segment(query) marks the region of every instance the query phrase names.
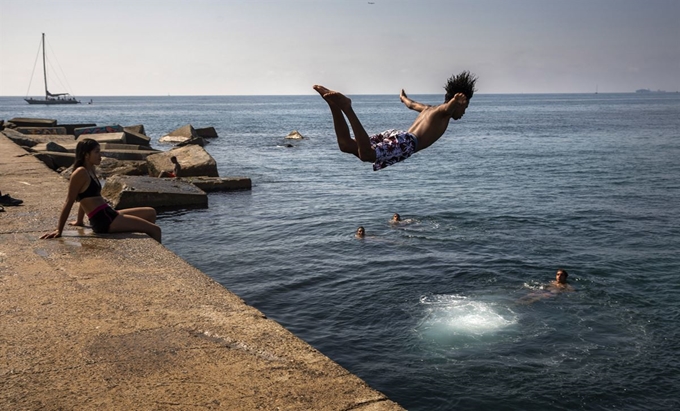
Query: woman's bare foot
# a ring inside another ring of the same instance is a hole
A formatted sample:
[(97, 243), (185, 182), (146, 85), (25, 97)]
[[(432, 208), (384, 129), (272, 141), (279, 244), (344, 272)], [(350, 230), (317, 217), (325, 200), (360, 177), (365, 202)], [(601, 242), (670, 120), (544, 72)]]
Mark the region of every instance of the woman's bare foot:
[(351, 108), (351, 99), (336, 91), (331, 90), (319, 85), (314, 85), (313, 87), (328, 103), (336, 106), (343, 110)]

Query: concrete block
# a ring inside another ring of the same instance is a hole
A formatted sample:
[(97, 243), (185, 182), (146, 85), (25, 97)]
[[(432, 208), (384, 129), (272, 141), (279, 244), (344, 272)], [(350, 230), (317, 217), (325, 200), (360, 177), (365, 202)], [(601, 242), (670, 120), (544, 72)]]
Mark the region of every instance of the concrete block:
[(185, 178), (180, 178), (181, 181), (189, 182), (206, 192), (219, 192), (228, 191), (247, 190), (251, 190), (252, 186), (251, 179), (246, 177), (229, 177), (225, 178), (219, 177), (187, 177)]
[(29, 118), (13, 118), (7, 121), (12, 123), (19, 127), (53, 127), (57, 125), (57, 120), (51, 119)]
[(102, 191), (102, 195), (117, 209), (148, 206), (160, 209), (199, 208), (208, 207), (208, 199), (206, 193), (190, 183), (172, 179), (162, 179), (146, 176), (127, 176), (118, 175), (108, 178)]
[(181, 167), (181, 172), (180, 177), (202, 176), (215, 177), (219, 177), (216, 162), (204, 148), (196, 145), (187, 146), (156, 154), (150, 155), (147, 158), (149, 173), (152, 176), (157, 176), (163, 171), (172, 171), (174, 166), (169, 159), (173, 156), (176, 157)]
[(77, 142), (87, 138), (93, 139), (100, 143), (109, 143), (126, 144), (127, 142), (125, 137), (125, 133), (121, 131), (121, 132), (106, 133), (86, 134), (82, 134), (77, 138)]
[(63, 127), (16, 127), (16, 131), (26, 135), (67, 135), (67, 130)]
[(195, 129), (196, 134), (200, 137), (207, 138), (216, 138), (219, 136), (218, 135), (215, 128), (213, 127), (208, 127), (206, 128), (201, 128)]
[(73, 131), (76, 138), (84, 134), (97, 134), (114, 133), (123, 132), (124, 130), (122, 126), (118, 125), (112, 125), (108, 126), (101, 126), (89, 127), (77, 128)]

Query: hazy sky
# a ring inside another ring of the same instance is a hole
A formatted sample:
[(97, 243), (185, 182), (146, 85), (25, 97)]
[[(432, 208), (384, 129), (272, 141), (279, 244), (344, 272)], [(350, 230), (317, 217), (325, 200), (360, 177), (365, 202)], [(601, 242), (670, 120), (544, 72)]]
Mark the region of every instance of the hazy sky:
[[(547, 93), (608, 92), (629, 92), (641, 88), (680, 91), (680, 0), (371, 0), (309, 0), (0, 0), (0, 96), (27, 96), (42, 32), (47, 34), (48, 58), (56, 73), (64, 72), (67, 83), (49, 79), (51, 92), (70, 91), (77, 96), (120, 95), (232, 95), (312, 94), (315, 82), (351, 94), (396, 94), (404, 87), (409, 94), (440, 93), (447, 76), (468, 69), (479, 76), (479, 93)], [(42, 68), (38, 61), (29, 95), (42, 94)]]

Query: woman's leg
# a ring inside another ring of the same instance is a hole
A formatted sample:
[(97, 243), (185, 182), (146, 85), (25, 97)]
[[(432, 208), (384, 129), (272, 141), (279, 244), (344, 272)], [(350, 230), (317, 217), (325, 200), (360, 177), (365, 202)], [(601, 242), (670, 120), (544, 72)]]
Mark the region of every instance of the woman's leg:
[[(121, 210), (118, 215), (111, 223), (108, 231), (109, 233), (124, 232), (140, 232), (145, 233), (160, 243), (161, 243), (161, 230), (159, 226), (145, 219), (129, 213), (122, 213), (125, 211), (134, 210), (133, 208), (128, 210)], [(155, 210), (154, 212), (154, 220), (155, 218)]]
[(141, 218), (154, 224), (156, 220), (156, 210), (151, 207), (139, 207), (137, 208), (133, 208), (118, 210), (119, 213), (125, 215), (130, 215)]

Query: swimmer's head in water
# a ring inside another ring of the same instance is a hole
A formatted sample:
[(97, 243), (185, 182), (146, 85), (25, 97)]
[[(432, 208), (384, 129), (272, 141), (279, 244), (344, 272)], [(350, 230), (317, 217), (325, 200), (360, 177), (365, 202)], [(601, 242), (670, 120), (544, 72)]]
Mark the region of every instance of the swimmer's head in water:
[(401, 218), (399, 214), (397, 213), (395, 213), (392, 218), (392, 221), (401, 221)]
[(357, 228), (356, 232), (356, 236), (362, 238), (365, 236), (365, 230), (363, 226), (361, 226)]
[(567, 280), (568, 274), (566, 270), (562, 269), (558, 269), (556, 273), (556, 282), (560, 284), (565, 284)]

